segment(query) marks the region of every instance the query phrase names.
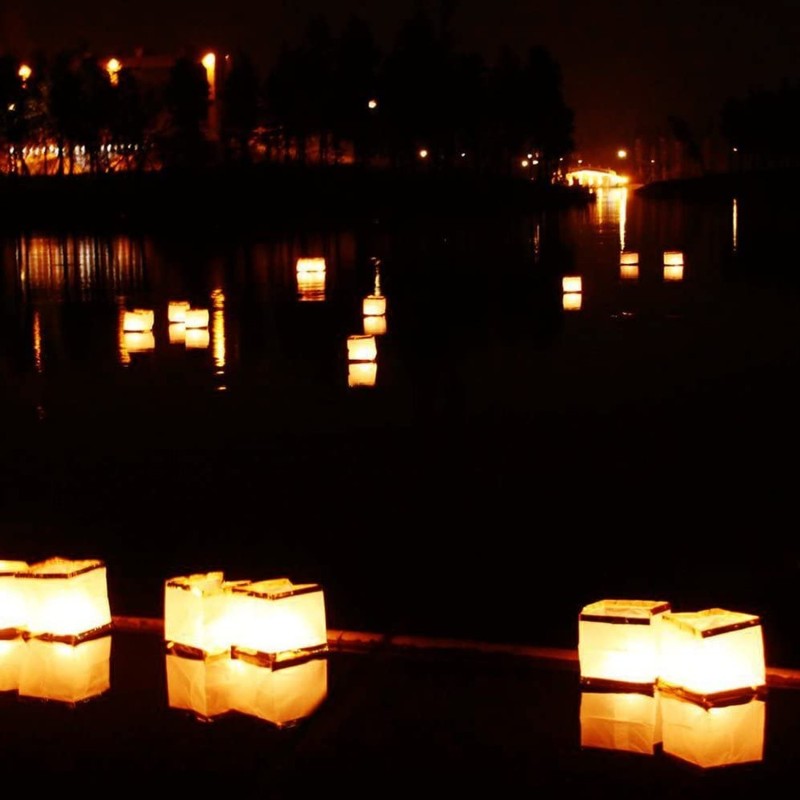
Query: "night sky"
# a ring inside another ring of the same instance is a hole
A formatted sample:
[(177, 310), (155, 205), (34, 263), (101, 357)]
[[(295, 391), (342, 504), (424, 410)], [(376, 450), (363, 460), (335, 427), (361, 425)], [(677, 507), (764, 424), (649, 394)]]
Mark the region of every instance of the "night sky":
[[(544, 0), (538, 3), (514, 0), (452, 0), (452, 24), (457, 50), (480, 53), (491, 61), (504, 43), (521, 54), (531, 45), (546, 46), (563, 70), (565, 99), (576, 115), (576, 140), (581, 156), (608, 162), (618, 146), (630, 146), (636, 133), (652, 133), (663, 127), (668, 114), (685, 118), (699, 138), (711, 129), (727, 96), (745, 96), (750, 88), (776, 89), (784, 77), (793, 82), (800, 77), (800, 4), (795, 0), (762, 0), (759, 4), (742, 0), (673, 0), (669, 3), (652, 0)], [(188, 45), (228, 50), (244, 49), (266, 69), (283, 41), (298, 44), (305, 24), (314, 14), (324, 14), (337, 32), (351, 12), (370, 22), (379, 44), (388, 50), (401, 23), (420, 4), (413, 1), (317, 0), (139, 0), (125, 3), (101, 0), (0, 0), (0, 47), (21, 57), (38, 47), (51, 50), (84, 42), (99, 53), (124, 55), (139, 46), (152, 53), (174, 52)], [(432, 15), (438, 14), (439, 2), (421, 3)]]

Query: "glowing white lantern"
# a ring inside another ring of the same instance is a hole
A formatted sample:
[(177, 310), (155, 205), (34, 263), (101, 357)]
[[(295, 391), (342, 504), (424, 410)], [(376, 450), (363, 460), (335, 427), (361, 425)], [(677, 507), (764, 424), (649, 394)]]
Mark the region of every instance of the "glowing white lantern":
[(170, 324), (175, 323), (181, 323), (185, 322), (186, 311), (191, 307), (188, 301), (170, 301), (168, 305), (168, 320)]
[(257, 658), (261, 664), (271, 665), (280, 662), (286, 663), (327, 651), (327, 637), (326, 618), (323, 589), (317, 584), (293, 584), (289, 579), (282, 578), (244, 584), (233, 588), (232, 592), (235, 608), (235, 631), (231, 649), (234, 656), (238, 654)]
[(562, 306), (565, 311), (577, 311), (581, 309), (582, 303), (582, 293), (578, 292), (570, 292), (562, 294)]
[(13, 637), (19, 634), (26, 628), (27, 619), (24, 584), (15, 577), (19, 573), (28, 571), (29, 567), (26, 562), (16, 561), (0, 561), (0, 638)]
[(664, 251), (663, 258), (663, 264), (666, 266), (684, 266), (684, 257), (682, 251)]
[(639, 253), (630, 251), (622, 251), (620, 254), (620, 265), (639, 265)]
[(304, 257), (298, 259), (296, 263), (296, 274), (307, 273), (314, 273), (325, 272), (326, 268), (326, 262), (324, 257)]
[(208, 328), (209, 324), (209, 313), (208, 309), (191, 309), (186, 309), (184, 323), (186, 330)]
[(185, 329), (184, 342), (186, 349), (208, 349), (210, 342), (210, 332), (207, 328), (203, 329)]
[(201, 720), (209, 720), (231, 711), (231, 694), (236, 677), (235, 662), (231, 660), (228, 653), (210, 658), (197, 658), (185, 657), (169, 651), (166, 656), (166, 671), (168, 703), (171, 708), (190, 711)]
[(661, 635), (661, 666), (659, 674), (659, 685), (676, 690), (698, 701), (712, 703), (734, 697), (754, 694), (766, 686), (766, 673), (762, 627), (759, 616), (718, 608), (712, 608), (696, 612), (664, 613)]
[(581, 276), (564, 276), (562, 279), (562, 291), (565, 293), (573, 293), (582, 291), (582, 280)]
[(168, 333), (169, 343), (172, 344), (185, 344), (186, 338), (186, 331), (184, 323), (173, 323), (169, 325)]
[(639, 276), (639, 268), (638, 264), (620, 264), (620, 278), (624, 280), (637, 280)]
[(764, 756), (764, 746), (766, 703), (761, 699), (754, 698), (744, 702), (714, 707), (707, 707), (667, 693), (661, 697), (663, 749), (664, 753), (704, 768), (713, 768), (762, 761)]
[(581, 741), (582, 747), (617, 750), (652, 755), (661, 741), (661, 719), (658, 693), (593, 691), (582, 691), (580, 709)]
[(30, 640), (26, 642), (19, 680), (19, 695), (23, 696), (72, 704), (80, 703), (105, 693), (110, 687), (110, 670), (111, 636), (107, 635), (74, 645), (54, 641)]
[(0, 693), (5, 692), (18, 691), (20, 674), (26, 641), (21, 637), (16, 638), (0, 639)]
[(377, 316), (363, 316), (364, 328), (364, 334), (376, 336), (385, 334), (387, 330), (387, 323), (386, 316), (382, 315)]
[(55, 557), (31, 566), (27, 572), (18, 573), (18, 579), (23, 585), (28, 618), (28, 634), (34, 637), (73, 644), (99, 635), (111, 629), (112, 625), (108, 596), (106, 566), (102, 561), (93, 559), (75, 560)]
[(154, 323), (154, 311), (145, 309), (136, 309), (124, 312), (123, 323), (123, 331), (128, 332), (147, 332), (152, 330)]
[(362, 335), (352, 335), (348, 337), (347, 342), (348, 357), (349, 361), (374, 361), (377, 357), (377, 349), (375, 336), (364, 334)]
[(669, 265), (665, 264), (663, 270), (663, 276), (665, 281), (676, 282), (683, 280), (683, 274), (684, 270), (683, 265)]
[(123, 343), (126, 349), (129, 353), (153, 351), (155, 348), (155, 339), (153, 333), (149, 332), (124, 332), (123, 337)]
[(377, 369), (377, 365), (376, 361), (358, 362), (352, 361), (348, 363), (348, 387), (374, 387), (376, 383)]
[(231, 591), (233, 587), (247, 582), (225, 581), (223, 572), (210, 572), (177, 577), (166, 580), (164, 599), (164, 635), (166, 642), (174, 647), (176, 653), (198, 657), (207, 657), (228, 651), (231, 645), (232, 627), (232, 614)]
[(659, 636), (663, 615), (671, 608), (668, 602), (651, 600), (624, 600), (606, 599), (584, 606), (579, 615), (579, 660), (581, 679), (583, 683), (653, 685), (659, 676)]
[(231, 661), (235, 668), (236, 679), (233, 683), (232, 700), (236, 711), (264, 720), (280, 728), (289, 727), (312, 715), (326, 698), (328, 686), (327, 675), (327, 657), (315, 657), (308, 660), (275, 669), (270, 669), (242, 658), (238, 658)]
[(382, 295), (367, 295), (362, 302), (362, 313), (366, 316), (378, 316), (385, 315), (386, 311), (386, 297)]
[(306, 302), (315, 302), (324, 301), (325, 297), (325, 289), (326, 275), (324, 271), (318, 272), (297, 272), (297, 280), (299, 299)]

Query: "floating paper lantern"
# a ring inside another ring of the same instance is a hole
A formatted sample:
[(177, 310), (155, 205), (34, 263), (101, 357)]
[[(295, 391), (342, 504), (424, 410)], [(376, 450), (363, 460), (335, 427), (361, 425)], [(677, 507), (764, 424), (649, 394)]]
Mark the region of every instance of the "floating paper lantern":
[(318, 584), (293, 584), (289, 579), (279, 578), (235, 586), (231, 591), (234, 603), (235, 630), (231, 651), (234, 656), (256, 658), (260, 663), (270, 665), (280, 662), (287, 663), (327, 651), (327, 635), (324, 593)]
[(638, 267), (639, 261), (639, 253), (631, 251), (622, 251), (620, 254), (620, 265), (627, 265), (625, 266), (637, 265)]
[(231, 711), (232, 707), (231, 693), (236, 676), (235, 664), (227, 653), (210, 658), (195, 658), (183, 656), (176, 653), (173, 648), (169, 647), (166, 656), (166, 672), (168, 703), (170, 707), (192, 712), (197, 718), (205, 721), (213, 719)]
[(378, 316), (385, 315), (386, 311), (386, 297), (382, 295), (367, 295), (362, 302), (362, 313), (366, 316)]
[(185, 322), (186, 311), (190, 308), (190, 303), (187, 301), (170, 301), (168, 305), (168, 320), (170, 324)]
[(583, 690), (581, 694), (580, 714), (581, 740), (582, 747), (625, 751), (652, 756), (661, 741), (661, 719), (658, 693), (653, 690), (646, 692), (620, 692)]
[(186, 349), (208, 349), (210, 342), (210, 333), (208, 329), (187, 329), (185, 330), (184, 341)]
[(326, 261), (324, 257), (302, 257), (297, 260), (296, 265), (296, 271), (298, 274), (305, 273), (317, 273), (326, 271)]
[(186, 329), (184, 323), (175, 323), (169, 325), (168, 334), (169, 344), (185, 344), (186, 340)]
[(664, 281), (678, 282), (683, 279), (684, 268), (683, 265), (669, 265), (665, 264), (663, 270)]
[(23, 585), (28, 621), (28, 635), (42, 639), (65, 642), (72, 644), (97, 636), (111, 629), (112, 624), (107, 589), (107, 577), (106, 566), (102, 561), (93, 559), (75, 560), (55, 557), (30, 566), (29, 571), (18, 573), (17, 578)]
[(710, 704), (736, 697), (756, 694), (766, 686), (766, 673), (762, 627), (759, 616), (712, 607), (703, 611), (664, 614), (661, 629), (661, 666), (659, 674), (659, 685), (679, 692), (699, 702)]
[(236, 711), (264, 720), (279, 728), (285, 728), (295, 725), (315, 712), (327, 696), (327, 657), (313, 658), (276, 669), (269, 669), (245, 659), (233, 659), (236, 677), (232, 685), (232, 703)]
[(26, 628), (27, 620), (24, 585), (21, 581), (16, 578), (16, 574), (28, 571), (29, 566), (26, 562), (18, 561), (0, 561), (0, 639), (7, 638), (12, 638), (18, 635)]
[(297, 278), (298, 292), (300, 300), (306, 302), (315, 302), (324, 301), (325, 297), (325, 286), (326, 280), (325, 271), (319, 272), (297, 272)]
[(663, 258), (663, 264), (666, 266), (684, 266), (684, 259), (683, 252), (679, 251), (664, 251)]
[(154, 325), (154, 313), (152, 310), (140, 309), (129, 310), (124, 312), (123, 323), (123, 331), (128, 332), (144, 332), (151, 331)]
[(0, 692), (17, 692), (19, 687), (19, 679), (26, 641), (21, 637), (0, 639)]
[(107, 635), (74, 645), (56, 641), (30, 640), (26, 642), (19, 678), (19, 692), (21, 696), (73, 704), (83, 702), (105, 693), (110, 687), (110, 671), (111, 635)]
[(671, 608), (666, 601), (646, 600), (605, 599), (585, 606), (579, 614), (579, 659), (581, 679), (583, 683), (653, 685), (659, 676), (659, 634), (663, 615)]
[(752, 698), (743, 702), (708, 708), (675, 695), (661, 694), (663, 753), (703, 768), (714, 768), (762, 761), (764, 756), (764, 742), (766, 711), (766, 704), (763, 699)]
[(184, 325), (187, 331), (190, 329), (199, 329), (208, 328), (209, 324), (209, 313), (208, 309), (198, 309), (190, 308), (185, 311)]
[(352, 388), (357, 387), (374, 387), (376, 383), (377, 369), (377, 365), (376, 361), (358, 362), (352, 361), (348, 363), (348, 387)]
[(164, 638), (177, 654), (199, 657), (208, 657), (229, 651), (233, 632), (231, 590), (236, 586), (247, 581), (226, 581), (222, 572), (216, 571), (172, 578), (166, 581), (164, 599)]
[(581, 276), (564, 276), (562, 279), (562, 291), (565, 293), (578, 293), (582, 291), (582, 280)]
[(376, 336), (385, 334), (387, 330), (387, 320), (385, 315), (371, 316), (363, 316), (364, 330), (364, 334)]
[(347, 345), (348, 357), (349, 361), (374, 361), (377, 357), (377, 349), (375, 336), (364, 334), (362, 335), (352, 335), (347, 338)]

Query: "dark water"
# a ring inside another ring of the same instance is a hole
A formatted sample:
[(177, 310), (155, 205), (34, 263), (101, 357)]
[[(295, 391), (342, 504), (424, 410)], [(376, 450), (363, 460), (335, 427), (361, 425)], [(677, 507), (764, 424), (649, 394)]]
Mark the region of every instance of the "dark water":
[[(645, 200), (630, 194), (601, 196), (591, 208), (520, 216), (374, 220), (330, 230), (296, 228), (228, 239), (202, 231), (176, 238), (32, 234), (3, 240), (0, 280), (0, 410), (5, 424), (0, 469), (0, 558), (34, 561), (56, 554), (107, 561), (113, 614), (161, 616), (163, 581), (176, 575), (222, 569), (230, 579), (282, 577), (324, 585), (329, 627), (576, 647), (578, 610), (601, 598), (665, 599), (677, 610), (723, 607), (762, 615), (769, 664), (800, 667), (795, 610), (800, 563), (795, 538), (800, 285), (792, 217), (758, 203), (710, 204)], [(377, 320), (375, 384), (354, 386), (346, 339), (365, 332), (362, 300), (379, 289), (386, 302), (386, 319)], [(168, 323), (168, 303), (180, 300), (209, 312), (209, 327), (193, 334)], [(153, 335), (136, 337), (121, 330), (124, 310), (153, 310)], [(302, 257), (325, 257), (325, 276), (302, 280), (296, 262)], [(564, 309), (564, 276), (581, 276), (580, 309)], [(640, 254), (635, 278), (620, 271), (622, 249)], [(683, 253), (683, 268), (664, 269), (664, 251)]]

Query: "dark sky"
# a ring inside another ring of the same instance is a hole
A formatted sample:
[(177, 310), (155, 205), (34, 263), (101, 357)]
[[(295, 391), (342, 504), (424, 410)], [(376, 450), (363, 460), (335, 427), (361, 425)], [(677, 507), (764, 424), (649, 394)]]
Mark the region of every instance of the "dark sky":
[[(656, 0), (541, 0), (453, 0), (452, 26), (457, 49), (481, 53), (491, 60), (504, 43), (522, 54), (530, 45), (546, 46), (563, 70), (565, 99), (576, 113), (576, 139), (583, 156), (608, 161), (618, 146), (630, 144), (637, 131), (654, 130), (671, 114), (686, 118), (699, 136), (714, 122), (725, 97), (744, 96), (750, 87), (777, 88), (782, 78), (800, 79), (800, 0), (673, 0), (667, 3)], [(19, 56), (38, 46), (51, 50), (85, 41), (95, 50), (122, 55), (140, 45), (150, 52), (175, 52), (185, 45), (246, 50), (259, 62), (267, 66), (282, 41), (298, 42), (306, 22), (315, 14), (324, 13), (337, 31), (351, 12), (370, 22), (380, 44), (388, 49), (400, 24), (419, 5), (413, 0), (328, 0), (139, 0), (130, 3), (111, 0), (0, 0), (0, 47)], [(435, 15), (440, 3), (423, 0), (423, 6)]]

